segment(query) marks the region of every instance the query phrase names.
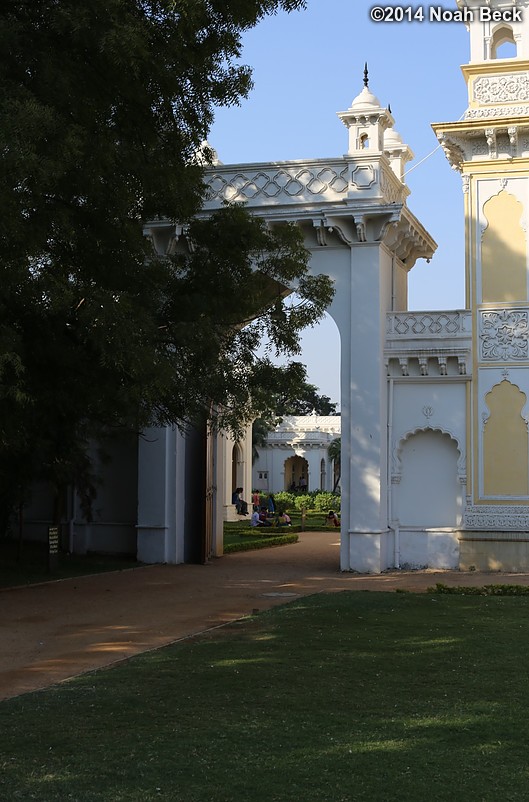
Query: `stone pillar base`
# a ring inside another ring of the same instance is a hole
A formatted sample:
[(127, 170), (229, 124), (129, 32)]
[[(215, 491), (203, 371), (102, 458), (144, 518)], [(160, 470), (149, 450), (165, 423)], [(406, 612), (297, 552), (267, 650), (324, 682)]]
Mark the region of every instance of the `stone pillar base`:
[(348, 561), (347, 565), (342, 564), (341, 569), (363, 573), (380, 573), (392, 565), (392, 555), (390, 555), (390, 534), (387, 530), (375, 532), (348, 532), (341, 535), (348, 539), (348, 549), (344, 549), (343, 553)]

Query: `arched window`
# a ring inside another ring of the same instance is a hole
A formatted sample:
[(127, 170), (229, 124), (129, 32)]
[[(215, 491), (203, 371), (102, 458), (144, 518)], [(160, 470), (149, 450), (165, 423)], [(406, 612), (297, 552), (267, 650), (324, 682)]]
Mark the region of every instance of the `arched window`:
[(493, 33), (491, 43), (491, 59), (497, 59), (517, 58), (517, 48), (512, 28), (506, 24), (502, 24), (497, 27)]
[(363, 133), (360, 137), (359, 141), (360, 149), (368, 149), (369, 147), (369, 137), (367, 133)]

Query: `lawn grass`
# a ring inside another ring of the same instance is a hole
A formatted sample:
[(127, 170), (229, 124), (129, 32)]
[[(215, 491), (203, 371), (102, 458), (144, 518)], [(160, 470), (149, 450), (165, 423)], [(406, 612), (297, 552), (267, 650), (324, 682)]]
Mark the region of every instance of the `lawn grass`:
[(110, 556), (90, 554), (86, 555), (78, 555), (59, 553), (57, 568), (50, 572), (48, 568), (47, 543), (24, 542), (21, 561), (17, 559), (17, 542), (9, 539), (0, 539), (0, 588), (31, 584), (59, 579), (109, 571), (121, 570), (141, 566), (134, 558), (125, 556)]
[(528, 797), (529, 686), (526, 678), (529, 653), (529, 597), (515, 597), (346, 592), (305, 598), (205, 636), (138, 657), (110, 670), (96, 672), (41, 692), (0, 703), (0, 800), (147, 802), (163, 799), (179, 802), (453, 802), (521, 802)]

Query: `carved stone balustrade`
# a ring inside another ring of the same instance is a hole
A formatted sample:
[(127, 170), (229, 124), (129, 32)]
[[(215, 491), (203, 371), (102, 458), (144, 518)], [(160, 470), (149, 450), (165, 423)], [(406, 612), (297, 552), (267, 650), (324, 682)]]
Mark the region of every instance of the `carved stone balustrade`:
[(258, 163), (234, 165), (216, 165), (207, 170), (205, 180), (207, 191), (207, 199), (204, 205), (205, 210), (217, 209), (224, 201), (245, 203), (251, 206), (268, 207), (301, 204), (339, 203), (359, 196), (367, 200), (379, 199), (387, 203), (403, 203), (409, 193), (408, 188), (398, 180), (389, 165), (348, 158), (330, 160), (322, 159), (268, 163)]
[(388, 377), (459, 377), (466, 378), (471, 374), (471, 314), (469, 310), (457, 310), (455, 311), (417, 311), (391, 312), (386, 315), (386, 327), (385, 356)]

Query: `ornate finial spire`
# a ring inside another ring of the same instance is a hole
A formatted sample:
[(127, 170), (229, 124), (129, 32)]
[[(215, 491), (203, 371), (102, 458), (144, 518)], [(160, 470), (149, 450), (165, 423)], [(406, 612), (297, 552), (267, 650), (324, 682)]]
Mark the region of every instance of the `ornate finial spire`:
[(365, 62), (363, 83), (365, 87), (368, 88), (369, 81), (368, 72), (368, 66), (367, 62)]

